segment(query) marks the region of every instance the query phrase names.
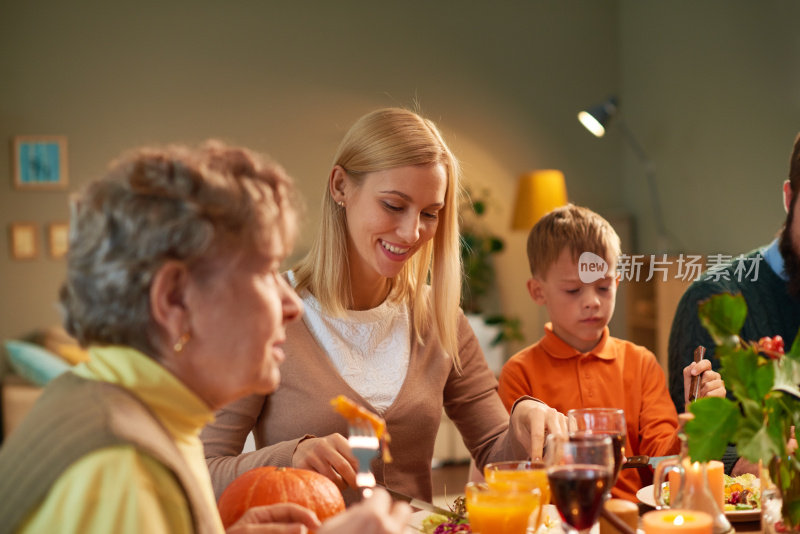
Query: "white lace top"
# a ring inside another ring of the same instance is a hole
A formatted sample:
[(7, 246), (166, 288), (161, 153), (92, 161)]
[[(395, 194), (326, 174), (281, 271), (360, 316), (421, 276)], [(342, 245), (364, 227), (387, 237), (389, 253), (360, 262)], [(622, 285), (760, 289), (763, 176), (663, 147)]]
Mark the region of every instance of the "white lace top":
[[(303, 319), (316, 339), (348, 385), (366, 400), (382, 415), (394, 401), (406, 377), (410, 354), (410, 317), (407, 305), (386, 301), (374, 309), (359, 311), (349, 309), (343, 317), (333, 317), (323, 313), (319, 301), (306, 290), (300, 294), (305, 307)], [(294, 287), (295, 281), (293, 273), (289, 270), (288, 277)]]

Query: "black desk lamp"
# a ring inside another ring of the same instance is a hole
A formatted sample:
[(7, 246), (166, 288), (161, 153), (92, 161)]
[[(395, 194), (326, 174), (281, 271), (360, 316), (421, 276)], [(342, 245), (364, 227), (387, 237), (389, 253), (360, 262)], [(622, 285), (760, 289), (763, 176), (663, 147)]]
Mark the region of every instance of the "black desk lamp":
[(661, 208), (659, 196), (655, 180), (655, 167), (653, 161), (649, 158), (641, 145), (627, 126), (619, 113), (618, 99), (613, 96), (599, 104), (578, 113), (578, 119), (589, 131), (597, 137), (603, 137), (607, 126), (613, 117), (617, 116), (616, 121), (624, 137), (644, 167), (650, 193), (653, 212), (655, 220), (657, 233), (657, 248), (659, 252), (666, 252), (668, 239)]

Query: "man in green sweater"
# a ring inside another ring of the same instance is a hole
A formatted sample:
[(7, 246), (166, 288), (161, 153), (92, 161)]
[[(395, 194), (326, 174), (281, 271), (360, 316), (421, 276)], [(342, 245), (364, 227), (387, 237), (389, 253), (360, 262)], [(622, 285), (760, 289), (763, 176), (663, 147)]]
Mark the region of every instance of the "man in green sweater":
[[(796, 337), (800, 323), (800, 213), (797, 208), (800, 197), (800, 134), (795, 140), (790, 162), (789, 179), (783, 183), (783, 199), (787, 215), (783, 228), (770, 244), (710, 268), (690, 286), (680, 300), (673, 322), (669, 342), (669, 391), (678, 412), (684, 409), (684, 381), (682, 370), (693, 361), (693, 351), (699, 344), (707, 348), (706, 358), (710, 359), (715, 370), (719, 367), (719, 360), (713, 356), (714, 343), (698, 317), (698, 304), (712, 295), (726, 292), (742, 294), (747, 302), (748, 315), (741, 331), (741, 338), (755, 341), (765, 336), (782, 335), (788, 348)], [(756, 473), (756, 466), (736, 457), (734, 448), (730, 448), (723, 459), (727, 472), (736, 475), (746, 472)]]

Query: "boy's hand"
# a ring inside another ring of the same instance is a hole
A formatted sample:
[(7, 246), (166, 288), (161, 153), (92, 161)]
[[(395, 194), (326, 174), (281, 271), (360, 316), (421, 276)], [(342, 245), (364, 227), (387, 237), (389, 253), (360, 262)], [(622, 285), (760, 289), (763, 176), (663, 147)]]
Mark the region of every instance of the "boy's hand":
[(523, 400), (516, 404), (511, 415), (510, 424), (513, 438), (527, 451), (530, 458), (537, 461), (542, 458), (545, 438), (547, 434), (567, 434), (567, 421), (566, 416), (541, 402), (533, 400)]
[(703, 359), (698, 362), (692, 362), (683, 369), (684, 393), (684, 403), (689, 403), (689, 393), (692, 377), (702, 374), (698, 396), (697, 398), (710, 397), (719, 397), (724, 398), (726, 395), (726, 388), (720, 374), (712, 370), (711, 361)]

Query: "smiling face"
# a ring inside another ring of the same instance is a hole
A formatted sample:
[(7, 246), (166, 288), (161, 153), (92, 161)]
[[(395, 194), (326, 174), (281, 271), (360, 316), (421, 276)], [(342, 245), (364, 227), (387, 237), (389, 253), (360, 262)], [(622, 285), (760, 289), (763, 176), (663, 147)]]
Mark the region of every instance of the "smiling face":
[(593, 283), (587, 284), (580, 281), (578, 263), (569, 249), (565, 248), (559, 255), (557, 260), (548, 268), (545, 277), (533, 277), (528, 282), (529, 293), (537, 303), (546, 307), (556, 335), (575, 349), (583, 353), (590, 351), (598, 342), (603, 334), (603, 330), (613, 316), (617, 284), (613, 276), (616, 267), (614, 262), (609, 262), (609, 268), (606, 275)]
[[(360, 186), (342, 170), (332, 176), (331, 190), (335, 200), (344, 202), (348, 232), (348, 248), (351, 282), (355, 301), (359, 300), (360, 288), (379, 287), (398, 274), (404, 265), (437, 232), (439, 212), (444, 205), (448, 174), (442, 164), (418, 166), (406, 166), (365, 174)], [(380, 301), (371, 304), (378, 305)]]
[(204, 276), (190, 276), (187, 286), (187, 300), (192, 336), (184, 353), (177, 355), (174, 363), (181, 366), (181, 378), (203, 397), (212, 408), (252, 393), (266, 394), (275, 391), (280, 381), (279, 366), (285, 358), (281, 346), (285, 339), (285, 325), (302, 314), (302, 304), (294, 291), (279, 273), (279, 265), (285, 254), (279, 239), (272, 239), (271, 250), (268, 254), (243, 253), (232, 258), (219, 260), (221, 264), (212, 274)]

